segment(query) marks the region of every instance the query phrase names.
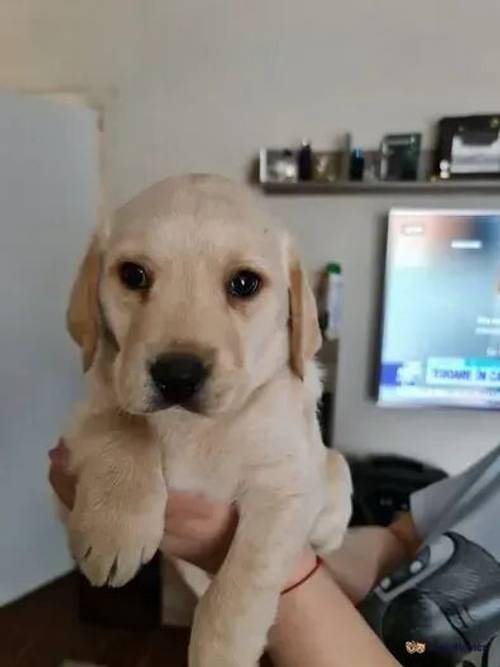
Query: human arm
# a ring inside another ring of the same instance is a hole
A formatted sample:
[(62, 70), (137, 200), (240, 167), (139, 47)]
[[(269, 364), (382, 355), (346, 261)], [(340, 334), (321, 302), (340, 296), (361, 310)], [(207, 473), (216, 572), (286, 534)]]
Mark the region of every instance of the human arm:
[[(299, 586), (281, 596), (276, 621), (270, 633), (269, 652), (275, 667), (345, 667), (345, 665), (355, 665), (359, 667), (394, 667), (399, 664), (390, 654), (363, 619), (347, 596), (331, 575), (326, 567), (322, 567), (312, 576)], [(314, 561), (314, 554), (305, 552), (292, 575), (292, 580), (303, 570), (307, 561), (310, 567)]]
[[(363, 587), (370, 588), (384, 567), (388, 567), (395, 557), (403, 555), (395, 537), (385, 529), (348, 531), (345, 544), (329, 560), (329, 564), (340, 583), (336, 583), (324, 566), (297, 588), (281, 596), (276, 622), (270, 636), (270, 651), (276, 667), (318, 667), (350, 664), (390, 666), (397, 664), (362, 619), (348, 597), (355, 598)], [(190, 561), (212, 572), (220, 565), (231, 542), (238, 519), (235, 508), (187, 492), (171, 492), (166, 514), (166, 532), (163, 546), (174, 556)], [(75, 480), (65, 472), (67, 452), (60, 445), (51, 455), (52, 463), (49, 476), (58, 495), (69, 508), (73, 504)], [(301, 556), (284, 587), (288, 587), (304, 579), (314, 566), (315, 557), (309, 550)], [(359, 579), (365, 583), (355, 588)], [(374, 558), (364, 557), (371, 551)]]
[(351, 601), (355, 604), (359, 604), (382, 577), (405, 561), (411, 560), (418, 550), (420, 542), (416, 534), (411, 514), (406, 512), (399, 515), (395, 521), (388, 527), (375, 526), (366, 526), (349, 528), (345, 535), (341, 548), (329, 554), (325, 561), (337, 583)]

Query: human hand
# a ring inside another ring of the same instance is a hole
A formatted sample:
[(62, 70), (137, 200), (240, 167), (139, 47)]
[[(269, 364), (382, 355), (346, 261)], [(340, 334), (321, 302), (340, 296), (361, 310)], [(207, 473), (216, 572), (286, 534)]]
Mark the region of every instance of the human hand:
[[(213, 500), (202, 494), (179, 490), (172, 490), (169, 494), (165, 515), (165, 532), (161, 547), (162, 551), (172, 556), (189, 562), (212, 574), (216, 572), (224, 560), (234, 535), (239, 520), (235, 505)], [(70, 454), (62, 438), (54, 449), (49, 450), (49, 482), (61, 502), (70, 510), (74, 506), (77, 480), (76, 476), (69, 472), (69, 462)], [(302, 578), (314, 563), (315, 557), (311, 550), (305, 550), (298, 560), (285, 587), (291, 586)]]
[[(192, 563), (211, 573), (217, 572), (224, 559), (235, 532), (238, 518), (235, 505), (212, 500), (202, 494), (172, 490), (169, 495), (165, 515), (165, 532), (161, 548), (172, 556)], [(75, 501), (77, 478), (69, 472), (69, 452), (62, 439), (49, 453), (50, 464), (49, 471), (49, 481), (60, 501), (71, 511)]]

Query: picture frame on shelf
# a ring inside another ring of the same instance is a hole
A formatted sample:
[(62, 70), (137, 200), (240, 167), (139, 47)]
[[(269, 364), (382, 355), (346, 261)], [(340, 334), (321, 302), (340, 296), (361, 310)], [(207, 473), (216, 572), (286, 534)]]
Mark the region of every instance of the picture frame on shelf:
[(274, 183), (295, 183), (299, 181), (298, 166), (298, 150), (286, 148), (277, 149), (275, 148), (262, 148), (259, 154), (259, 180), (261, 184)]
[(434, 172), (436, 177), (442, 180), (459, 179), (467, 180), (482, 179), (500, 179), (500, 112), (499, 114), (479, 115), (460, 117), (448, 117), (441, 119), (438, 125), (438, 139), (436, 151)]

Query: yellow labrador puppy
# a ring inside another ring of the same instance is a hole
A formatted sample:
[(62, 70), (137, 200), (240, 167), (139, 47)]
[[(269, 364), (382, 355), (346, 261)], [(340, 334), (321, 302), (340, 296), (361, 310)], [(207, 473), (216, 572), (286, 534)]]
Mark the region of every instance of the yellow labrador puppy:
[(89, 395), (65, 437), (72, 454), (72, 465), (78, 476), (75, 507), (68, 517), (70, 547), (80, 567), (93, 584), (123, 585), (155, 554), (162, 540), (168, 488), (201, 491), (214, 498), (238, 503), (239, 524), (227, 558), (198, 604), (194, 616), (189, 663), (193, 667), (253, 667), (263, 651), (284, 583), (298, 553), (309, 542), (324, 552), (339, 546), (350, 514), (350, 475), (342, 457), (322, 446), (316, 413), (321, 381), (313, 358), (321, 343), (314, 298), (289, 236), (274, 225), (251, 192), (224, 179), (210, 176), (182, 176), (161, 181), (121, 208), (112, 222), (96, 232), (74, 286), (68, 313), (69, 332), (80, 346), (89, 380)]

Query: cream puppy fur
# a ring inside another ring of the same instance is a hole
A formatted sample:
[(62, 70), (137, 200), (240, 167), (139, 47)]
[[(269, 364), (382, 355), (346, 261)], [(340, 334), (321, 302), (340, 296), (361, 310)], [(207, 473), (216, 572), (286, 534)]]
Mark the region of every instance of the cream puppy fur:
[(202, 491), (213, 498), (238, 503), (239, 524), (227, 557), (196, 607), (188, 660), (191, 667), (254, 667), (262, 653), (277, 610), (279, 596), (296, 557), (308, 542), (323, 552), (339, 546), (350, 515), (350, 477), (343, 456), (322, 446), (315, 408), (321, 387), (319, 371), (313, 359), (320, 343), (315, 301), (289, 235), (273, 223), (253, 193), (220, 177), (191, 175), (167, 179), (148, 189), (119, 210), (112, 222), (97, 230), (74, 285), (68, 312), (68, 330), (81, 348), (89, 382), (88, 396), (65, 436), (78, 480), (75, 505), (67, 520), (70, 548), (81, 569), (94, 585), (124, 585), (154, 554), (162, 542), (168, 488)]

